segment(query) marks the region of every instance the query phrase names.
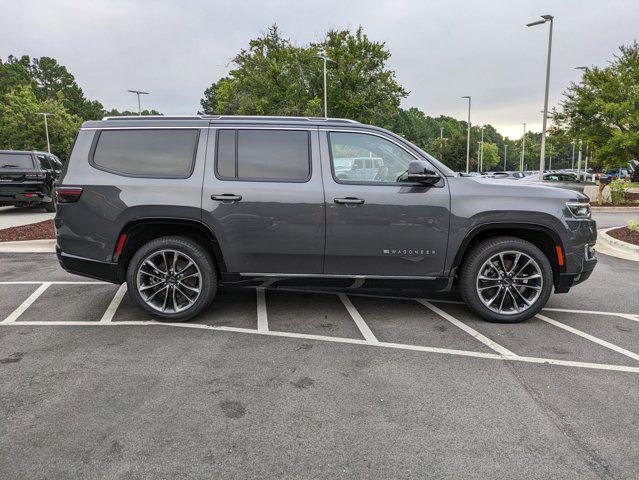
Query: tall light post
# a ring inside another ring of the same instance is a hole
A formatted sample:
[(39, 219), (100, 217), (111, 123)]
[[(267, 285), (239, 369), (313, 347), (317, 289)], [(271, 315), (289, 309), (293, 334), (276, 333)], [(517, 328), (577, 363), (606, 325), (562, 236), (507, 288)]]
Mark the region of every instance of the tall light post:
[(467, 145), (466, 166), (466, 173), (469, 173), (470, 163), (470, 148), (471, 126), (471, 96), (463, 96), (462, 98), (468, 99), (468, 106), (467, 139)]
[(333, 60), (329, 58), (323, 52), (313, 57), (323, 60), (323, 88), (324, 110), (324, 117), (328, 119), (327, 96), (327, 62), (337, 63)]
[(577, 167), (577, 175), (579, 179), (580, 177), (581, 164), (582, 156), (582, 140), (579, 140), (578, 156)]
[(43, 115), (44, 118), (45, 130), (47, 145), (48, 154), (49, 153), (51, 153), (50, 142), (49, 136), (48, 127), (47, 117), (53, 115), (52, 113), (42, 112), (36, 112), (40, 115)]
[(480, 159), (479, 157), (480, 167), (481, 171), (483, 171), (483, 153), (484, 133), (484, 126), (482, 126), (480, 130), (481, 134), (480, 149)]
[(589, 155), (590, 149), (587, 141), (586, 143), (586, 153), (585, 157), (584, 174), (584, 180), (586, 180), (588, 166)]
[(480, 173), (480, 165), (481, 147), (481, 141), (477, 141), (478, 145), (477, 150), (477, 172)]
[(444, 127), (440, 127), (440, 155), (442, 160), (443, 158), (443, 152), (445, 142), (449, 139), (443, 137), (443, 133)]
[(571, 141), (572, 147), (572, 156), (571, 165), (571, 169), (574, 169), (575, 150), (575, 140), (573, 140)]
[(545, 149), (546, 133), (548, 110), (549, 81), (550, 77), (551, 56), (553, 24), (553, 15), (542, 15), (540, 20), (533, 22), (527, 24), (527, 27), (544, 24), (544, 23), (549, 22), (548, 52), (547, 55), (546, 78), (545, 84), (544, 105), (544, 110), (542, 128), (542, 132), (540, 152), (540, 173), (543, 173), (545, 166), (544, 164), (545, 160)]
[(522, 150), (520, 162), (520, 171), (524, 171), (525, 148), (525, 143), (526, 127), (526, 123), (523, 123), (523, 127), (522, 146)]
[(147, 95), (150, 93), (148, 92), (136, 90), (126, 90), (130, 93), (133, 93), (137, 95), (138, 108), (138, 112), (141, 117), (141, 108), (140, 95)]
[(507, 166), (506, 168), (507, 162), (507, 145), (508, 144), (504, 143), (504, 171), (505, 173)]

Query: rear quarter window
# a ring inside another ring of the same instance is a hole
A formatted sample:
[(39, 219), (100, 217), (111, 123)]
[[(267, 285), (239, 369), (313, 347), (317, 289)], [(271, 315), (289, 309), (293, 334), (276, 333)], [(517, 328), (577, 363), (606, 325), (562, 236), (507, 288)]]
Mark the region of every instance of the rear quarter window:
[(135, 129), (128, 130), (102, 130), (96, 136), (90, 157), (90, 163), (95, 167), (109, 172), (126, 176), (161, 178), (187, 178), (192, 174), (199, 134), (199, 129), (155, 129), (151, 130)]

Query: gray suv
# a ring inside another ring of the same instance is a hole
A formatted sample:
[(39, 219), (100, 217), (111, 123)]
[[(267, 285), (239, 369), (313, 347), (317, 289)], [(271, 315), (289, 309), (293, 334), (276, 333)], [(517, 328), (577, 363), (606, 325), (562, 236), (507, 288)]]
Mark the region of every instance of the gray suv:
[[(468, 306), (485, 319), (502, 322), (520, 322), (540, 311), (553, 291), (563, 293), (589, 277), (596, 263), (593, 248), (597, 233), (586, 196), (574, 191), (485, 178), (460, 176), (414, 145), (389, 131), (348, 120), (287, 117), (196, 116), (188, 117), (112, 117), (83, 123), (57, 190), (57, 254), (62, 267), (71, 272), (116, 283), (127, 282), (129, 296), (144, 310), (161, 321), (186, 321), (209, 307), (220, 286), (327, 288), (364, 291), (400, 289), (402, 294), (415, 295), (458, 288)], [(360, 176), (354, 159), (370, 159), (376, 171)]]

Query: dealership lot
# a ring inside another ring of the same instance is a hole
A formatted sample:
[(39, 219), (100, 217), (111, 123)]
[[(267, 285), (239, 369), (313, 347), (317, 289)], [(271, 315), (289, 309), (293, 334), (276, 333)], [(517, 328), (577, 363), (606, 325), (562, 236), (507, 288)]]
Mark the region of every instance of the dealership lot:
[(603, 255), (592, 279), (566, 295), (553, 296), (542, 316), (518, 325), (489, 324), (476, 318), (452, 295), (433, 300), (275, 291), (222, 291), (210, 310), (196, 321), (180, 325), (159, 324), (137, 310), (118, 286), (89, 281), (62, 272), (51, 254), (0, 254), (0, 455), (0, 478), (134, 478), (151, 475), (161, 478), (287, 477), (402, 478), (427, 477), (636, 478), (639, 474), (636, 446), (639, 442), (639, 306), (635, 295), (639, 288), (639, 265)]

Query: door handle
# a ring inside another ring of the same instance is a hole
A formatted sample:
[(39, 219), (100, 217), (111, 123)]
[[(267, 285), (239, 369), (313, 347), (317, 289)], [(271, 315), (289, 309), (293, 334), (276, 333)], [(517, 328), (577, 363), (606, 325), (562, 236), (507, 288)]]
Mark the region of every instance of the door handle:
[(216, 201), (220, 201), (224, 203), (232, 203), (237, 202), (242, 200), (242, 196), (241, 195), (229, 194), (222, 194), (218, 195), (211, 195), (211, 199)]
[(360, 198), (351, 197), (348, 197), (344, 198), (334, 198), (334, 203), (338, 204), (353, 205), (360, 205), (365, 203), (365, 200)]

